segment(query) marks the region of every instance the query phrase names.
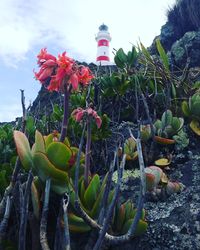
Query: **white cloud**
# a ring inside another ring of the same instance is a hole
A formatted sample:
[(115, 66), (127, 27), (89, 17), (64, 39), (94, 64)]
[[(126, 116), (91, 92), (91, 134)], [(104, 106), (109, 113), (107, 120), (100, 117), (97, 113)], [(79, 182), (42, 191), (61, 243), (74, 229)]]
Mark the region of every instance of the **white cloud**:
[(102, 1), (88, 0), (83, 1), (79, 0), (42, 0), (38, 1), (32, 0), (0, 0), (0, 32), (1, 36), (0, 43), (0, 59), (10, 65), (16, 66), (17, 63), (25, 59), (28, 52), (36, 46), (47, 46), (50, 42), (52, 46), (57, 46), (64, 50), (67, 49), (72, 56), (79, 57), (75, 59), (90, 61), (95, 61), (96, 51), (96, 46), (94, 38), (100, 24), (104, 22), (109, 26), (111, 34), (113, 38), (111, 46), (117, 48), (122, 47), (126, 49), (131, 47), (130, 43), (136, 43), (140, 37), (144, 44), (149, 46), (155, 35), (159, 35), (159, 30), (165, 19), (164, 17), (167, 6), (175, 2), (175, 0), (169, 0), (135, 1), (131, 0), (115, 1), (100, 0)]

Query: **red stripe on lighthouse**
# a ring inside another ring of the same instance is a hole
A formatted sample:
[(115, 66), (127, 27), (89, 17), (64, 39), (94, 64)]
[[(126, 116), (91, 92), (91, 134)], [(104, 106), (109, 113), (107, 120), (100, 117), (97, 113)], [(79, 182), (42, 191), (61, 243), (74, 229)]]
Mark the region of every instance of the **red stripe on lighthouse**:
[(102, 39), (98, 41), (98, 46), (109, 46), (109, 41), (104, 39)]
[(106, 61), (110, 61), (110, 60), (108, 56), (99, 56), (99, 58), (98, 56), (96, 60), (98, 61), (102, 61), (102, 60)]

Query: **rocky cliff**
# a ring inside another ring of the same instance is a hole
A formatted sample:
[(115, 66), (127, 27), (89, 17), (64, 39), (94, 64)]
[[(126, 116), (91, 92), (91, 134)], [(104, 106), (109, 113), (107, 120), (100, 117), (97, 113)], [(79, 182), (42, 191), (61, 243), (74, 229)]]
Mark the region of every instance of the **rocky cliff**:
[(171, 58), (171, 62), (175, 69), (184, 69), (186, 66), (190, 68), (196, 67), (200, 67), (200, 5), (200, 0), (177, 0), (174, 6), (170, 7), (167, 12), (167, 22), (161, 28), (161, 32), (159, 36), (154, 39), (153, 43), (150, 48), (152, 54), (156, 54), (155, 39), (159, 38), (163, 46), (168, 53), (169, 57)]

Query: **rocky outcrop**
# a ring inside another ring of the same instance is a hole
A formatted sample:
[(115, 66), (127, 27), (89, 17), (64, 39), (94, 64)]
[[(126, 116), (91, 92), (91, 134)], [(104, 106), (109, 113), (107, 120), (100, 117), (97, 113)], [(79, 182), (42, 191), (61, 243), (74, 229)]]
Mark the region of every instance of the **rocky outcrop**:
[(198, 67), (200, 66), (200, 31), (196, 32), (194, 31), (192, 32), (188, 32), (180, 39), (173, 44), (171, 50), (171, 59), (173, 64), (177, 67), (181, 69), (183, 69), (186, 65), (187, 63), (189, 68)]
[(200, 27), (200, 0), (177, 0), (173, 7), (168, 8), (167, 17), (167, 22), (161, 27), (161, 31), (160, 35), (155, 38), (150, 48), (149, 48), (152, 54), (156, 54), (158, 53), (156, 49), (155, 42), (156, 39), (159, 38), (163, 46), (168, 53), (169, 57), (171, 57), (171, 62), (175, 69), (183, 69), (186, 65), (190, 68), (199, 67), (200, 63), (200, 35), (199, 31)]

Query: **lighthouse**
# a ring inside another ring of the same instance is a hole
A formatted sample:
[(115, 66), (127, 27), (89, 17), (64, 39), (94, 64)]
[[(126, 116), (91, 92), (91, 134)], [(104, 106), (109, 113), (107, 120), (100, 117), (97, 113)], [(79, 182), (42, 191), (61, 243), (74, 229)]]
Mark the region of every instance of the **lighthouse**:
[(99, 28), (99, 32), (98, 32), (96, 37), (97, 45), (97, 56), (96, 61), (97, 65), (101, 65), (103, 66), (110, 65), (109, 48), (109, 42), (111, 41), (111, 37), (109, 32), (108, 31), (108, 26), (107, 26), (104, 24), (102, 24)]

